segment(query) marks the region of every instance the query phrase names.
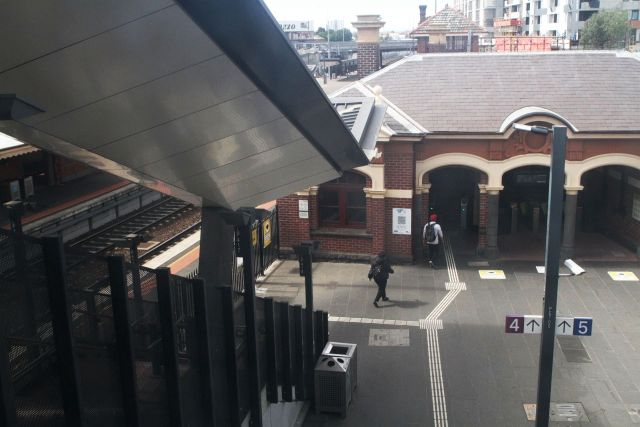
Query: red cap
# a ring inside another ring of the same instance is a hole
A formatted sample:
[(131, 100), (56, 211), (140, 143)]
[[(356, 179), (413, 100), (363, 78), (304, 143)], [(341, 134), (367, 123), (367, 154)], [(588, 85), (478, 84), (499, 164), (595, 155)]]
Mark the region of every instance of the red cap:
[(434, 213), (435, 214), (431, 214), (430, 217), (430, 221), (435, 221), (433, 222), (437, 221), (437, 217), (438, 218), (436, 214)]

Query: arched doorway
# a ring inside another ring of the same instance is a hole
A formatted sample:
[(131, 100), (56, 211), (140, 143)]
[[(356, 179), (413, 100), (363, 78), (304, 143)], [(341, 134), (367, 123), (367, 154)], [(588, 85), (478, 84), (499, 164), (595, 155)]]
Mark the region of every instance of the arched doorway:
[(547, 204), (548, 200), (549, 168), (545, 166), (523, 166), (504, 173), (502, 181), (504, 188), (501, 194), (499, 208), (499, 234), (515, 233), (520, 231), (539, 232), (544, 231), (546, 227)]
[(640, 248), (640, 170), (629, 166), (608, 165), (589, 170), (582, 175), (581, 182), (584, 188), (578, 195), (576, 214), (576, 242), (577, 254), (584, 257), (595, 256), (598, 250), (605, 259), (608, 255), (613, 258), (635, 260)]
[(439, 217), (439, 222), (449, 230), (465, 230), (477, 226), (477, 219), (474, 224), (473, 211), (477, 197), (479, 178), (480, 172), (470, 168), (451, 166), (437, 169), (429, 173), (429, 180), (431, 184), (429, 204), (430, 212), (436, 212)]
[(479, 183), (486, 183), (487, 177), (483, 172), (466, 166), (448, 166), (429, 171), (423, 180), (430, 183), (428, 213), (437, 213), (439, 222), (448, 236), (456, 237), (450, 241), (456, 246), (456, 250), (475, 253), (478, 242), (478, 232), (480, 217), (480, 204)]

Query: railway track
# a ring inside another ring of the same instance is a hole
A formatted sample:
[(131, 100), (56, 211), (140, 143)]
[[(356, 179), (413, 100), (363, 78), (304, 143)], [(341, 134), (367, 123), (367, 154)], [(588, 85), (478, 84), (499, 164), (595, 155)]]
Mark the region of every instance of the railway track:
[(191, 205), (181, 200), (171, 198), (149, 206), (131, 216), (127, 217), (105, 229), (100, 230), (72, 243), (70, 246), (74, 252), (93, 255), (101, 253), (114, 247), (117, 242), (125, 240), (127, 235), (132, 234), (141, 233), (174, 217), (187, 209), (189, 209)]

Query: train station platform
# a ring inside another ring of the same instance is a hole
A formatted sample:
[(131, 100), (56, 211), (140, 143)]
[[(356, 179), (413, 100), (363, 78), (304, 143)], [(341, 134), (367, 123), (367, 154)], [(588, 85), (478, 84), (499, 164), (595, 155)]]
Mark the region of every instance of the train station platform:
[[(102, 196), (131, 184), (114, 175), (98, 172), (65, 183), (43, 187), (38, 187), (35, 194), (28, 199), (29, 205), (23, 217), (23, 226), (34, 222), (87, 202), (91, 202)], [(0, 226), (6, 228), (8, 224), (8, 214), (6, 209), (0, 209)]]
[[(390, 300), (377, 309), (372, 304), (377, 287), (367, 279), (368, 266), (364, 264), (316, 262), (313, 269), (314, 308), (328, 310), (330, 317), (330, 340), (358, 344), (358, 386), (345, 418), (333, 414), (308, 412), (304, 426), (520, 426), (532, 426), (536, 396), (540, 334), (505, 333), (505, 315), (541, 315), (545, 276), (536, 272), (537, 260), (497, 260), (483, 264), (454, 245), (447, 245), (447, 268), (432, 270), (423, 265), (398, 265), (389, 281), (387, 291)], [(587, 272), (581, 276), (561, 277), (559, 283), (558, 316), (593, 317), (592, 336), (560, 336), (556, 338), (552, 392), (552, 425), (631, 426), (640, 422), (640, 283), (632, 278), (640, 276), (640, 264), (617, 258), (619, 262), (605, 261), (586, 261), (579, 263)], [(284, 261), (258, 288), (262, 295), (295, 304), (305, 305), (304, 280), (298, 275), (297, 261)], [(488, 279), (481, 278), (481, 270), (495, 271)]]

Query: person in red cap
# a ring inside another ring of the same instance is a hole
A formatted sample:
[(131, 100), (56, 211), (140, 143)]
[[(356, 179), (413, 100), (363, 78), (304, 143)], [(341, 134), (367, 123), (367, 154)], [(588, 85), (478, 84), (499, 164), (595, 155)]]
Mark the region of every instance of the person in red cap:
[(423, 231), (423, 238), (426, 244), (427, 250), (427, 258), (429, 266), (430, 267), (436, 270), (437, 266), (435, 263), (438, 257), (439, 252), (439, 248), (443, 238), (443, 234), (441, 226), (437, 222), (438, 216), (433, 212), (429, 217), (429, 221), (425, 225)]

